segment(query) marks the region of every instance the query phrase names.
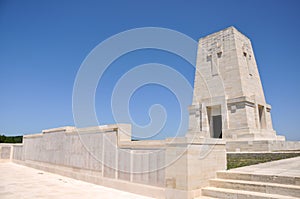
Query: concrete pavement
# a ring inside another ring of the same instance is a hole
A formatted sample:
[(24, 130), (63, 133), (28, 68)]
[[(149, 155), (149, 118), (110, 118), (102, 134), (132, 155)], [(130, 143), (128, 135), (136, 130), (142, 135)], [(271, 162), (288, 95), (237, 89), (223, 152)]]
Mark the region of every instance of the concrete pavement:
[(26, 199), (39, 198), (48, 198), (63, 199), (68, 198), (73, 199), (92, 198), (109, 199), (107, 198), (122, 199), (151, 199), (147, 197), (118, 190), (96, 185), (89, 183), (77, 180), (54, 174), (23, 166), (9, 162), (4, 163), (0, 163), (0, 199), (11, 199), (22, 198)]

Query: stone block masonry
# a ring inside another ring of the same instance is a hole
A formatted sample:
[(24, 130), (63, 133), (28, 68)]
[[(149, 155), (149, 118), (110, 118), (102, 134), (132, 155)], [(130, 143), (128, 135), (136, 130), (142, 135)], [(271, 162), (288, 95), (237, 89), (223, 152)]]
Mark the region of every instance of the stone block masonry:
[(204, 137), (221, 138), (227, 141), (227, 151), (237, 152), (242, 151), (287, 151), (300, 150), (300, 142), (285, 142), (285, 137), (277, 135), (273, 128), (271, 116), (271, 106), (266, 102), (260, 77), (251, 42), (252, 41), (235, 28), (231, 26), (225, 29), (202, 38), (199, 41), (194, 87), (193, 103), (189, 108), (190, 115), (189, 120), (189, 129), (187, 136), (194, 136), (194, 134)]
[[(204, 136), (219, 138), (223, 138), (227, 140), (284, 140), (284, 138), (276, 136), (276, 132), (273, 130), (270, 111), (272, 107), (266, 103), (264, 94), (254, 54), (250, 40), (236, 29), (233, 26), (215, 33), (207, 36), (199, 40), (199, 44), (197, 58), (197, 68), (195, 76), (193, 104), (191, 108), (190, 133), (199, 132)], [(197, 115), (192, 114), (199, 111)]]
[(221, 140), (202, 138), (171, 138), (164, 140), (131, 141), (131, 136), (130, 125), (121, 124), (102, 126), (78, 129), (74, 127), (67, 127), (45, 130), (40, 134), (26, 135), (24, 137), (22, 145), (12, 145), (10, 151), (11, 157), (8, 158), (13, 162), (38, 169), (109, 187), (156, 198), (194, 198), (201, 195), (201, 188), (208, 185), (208, 180), (216, 176), (216, 171), (226, 169), (226, 159), (225, 142)]

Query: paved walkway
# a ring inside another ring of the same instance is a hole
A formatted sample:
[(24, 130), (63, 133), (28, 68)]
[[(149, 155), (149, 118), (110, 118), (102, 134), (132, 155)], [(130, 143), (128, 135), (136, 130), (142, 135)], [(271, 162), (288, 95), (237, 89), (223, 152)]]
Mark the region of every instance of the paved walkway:
[(67, 198), (74, 199), (90, 198), (111, 199), (149, 199), (151, 198), (118, 190), (96, 185), (73, 179), (50, 173), (38, 170), (20, 165), (12, 163), (0, 163), (0, 199), (9, 199), (22, 198), (27, 199), (40, 198), (63, 199)]
[(294, 157), (296, 158), (285, 159), (271, 162), (263, 163), (255, 165), (233, 169), (229, 170), (229, 172), (239, 172), (255, 174), (275, 175), (282, 176), (295, 177), (299, 177), (300, 179), (300, 157)]
[[(79, 199), (85, 198), (118, 199), (149, 199), (151, 198), (122, 191), (88, 183), (54, 174), (12, 163), (0, 163), (0, 199), (31, 198), (53, 198), (58, 199), (62, 198)], [(300, 157), (287, 159), (255, 165), (229, 170), (229, 172), (238, 172), (256, 174), (279, 175), (279, 176), (300, 177)]]

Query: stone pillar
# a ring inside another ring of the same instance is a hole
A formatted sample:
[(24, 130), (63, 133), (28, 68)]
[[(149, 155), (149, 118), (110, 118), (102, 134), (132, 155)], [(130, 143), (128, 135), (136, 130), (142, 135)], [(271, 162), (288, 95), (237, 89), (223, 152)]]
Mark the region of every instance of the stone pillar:
[(166, 187), (166, 199), (189, 199), (201, 196), (201, 189), (209, 185), (209, 179), (212, 179), (216, 177), (216, 171), (225, 170), (227, 162), (226, 158), (225, 141), (218, 139), (209, 139), (197, 137), (193, 139), (189, 138), (178, 138), (169, 140), (166, 149)]

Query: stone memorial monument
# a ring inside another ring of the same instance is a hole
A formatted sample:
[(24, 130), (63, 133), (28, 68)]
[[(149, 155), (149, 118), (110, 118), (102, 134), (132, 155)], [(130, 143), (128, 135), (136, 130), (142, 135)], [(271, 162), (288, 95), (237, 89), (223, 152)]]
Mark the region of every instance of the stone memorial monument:
[(162, 140), (148, 140), (132, 141), (130, 124), (117, 124), (83, 128), (65, 127), (43, 130), (40, 134), (24, 135), (23, 143), (16, 145), (0, 145), (0, 160), (9, 161), (43, 170), (113, 188), (119, 189), (156, 198), (170, 198), (190, 199), (201, 196), (202, 188), (208, 187), (210, 179), (215, 178), (217, 171), (226, 169), (226, 151), (243, 151), (247, 152), (260, 151), (268, 152), (277, 151), (300, 150), (300, 142), (286, 142), (284, 136), (278, 136), (272, 127), (271, 108), (266, 102), (253, 50), (249, 39), (232, 26), (223, 30), (200, 39), (199, 43), (195, 76), (193, 101), (189, 109), (189, 128), (185, 137), (169, 138)]
[(190, 114), (188, 136), (192, 136), (196, 135), (204, 137), (221, 138), (227, 140), (227, 151), (257, 151), (262, 150), (266, 151), (295, 149), (295, 143), (285, 142), (285, 137), (277, 135), (272, 126), (271, 111), (271, 106), (266, 102), (260, 77), (251, 42), (248, 38), (233, 27), (225, 29), (202, 38), (199, 41), (194, 87), (193, 103), (189, 110)]

